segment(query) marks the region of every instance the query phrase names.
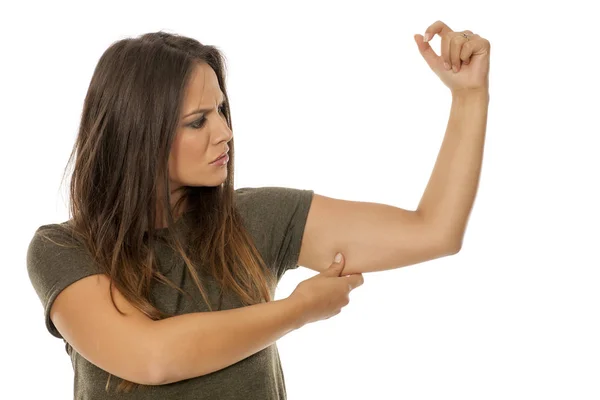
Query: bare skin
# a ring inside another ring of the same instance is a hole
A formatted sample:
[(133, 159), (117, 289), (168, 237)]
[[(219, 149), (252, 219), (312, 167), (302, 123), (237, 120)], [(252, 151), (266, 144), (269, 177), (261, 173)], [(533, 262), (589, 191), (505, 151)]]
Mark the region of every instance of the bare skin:
[[(227, 164), (221, 166), (209, 165), (214, 160), (229, 149), (228, 143), (233, 137), (221, 108), (222, 95), (215, 72), (207, 63), (199, 63), (195, 69), (192, 77), (187, 87), (176, 135), (169, 157), (169, 178), (172, 192), (183, 186), (218, 186), (224, 182), (227, 177)], [(156, 230), (167, 226), (166, 218), (162, 215), (162, 207), (158, 209)], [(178, 211), (173, 209), (175, 220), (187, 209), (187, 204), (183, 204)], [(171, 194), (172, 208), (180, 196), (180, 192)], [(205, 110), (198, 113), (191, 114), (199, 109)]]

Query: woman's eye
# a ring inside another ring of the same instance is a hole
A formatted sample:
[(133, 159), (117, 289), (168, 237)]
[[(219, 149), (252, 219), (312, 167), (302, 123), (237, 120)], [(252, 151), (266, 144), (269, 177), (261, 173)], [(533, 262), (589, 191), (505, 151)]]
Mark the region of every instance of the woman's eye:
[(199, 129), (203, 126), (206, 119), (207, 118), (202, 117), (202, 118), (193, 122), (189, 124), (189, 126), (195, 129)]
[[(194, 129), (199, 129), (203, 127), (206, 120), (206, 119), (203, 115), (203, 117), (189, 124), (188, 126), (192, 127)], [(219, 112), (225, 115), (225, 111), (226, 111), (224, 102), (219, 108)]]

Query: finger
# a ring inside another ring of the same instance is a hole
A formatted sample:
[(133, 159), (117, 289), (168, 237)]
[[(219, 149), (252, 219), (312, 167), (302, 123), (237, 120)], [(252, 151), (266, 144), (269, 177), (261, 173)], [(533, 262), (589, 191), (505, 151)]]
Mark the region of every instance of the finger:
[(345, 258), (342, 252), (341, 254), (341, 258), (339, 262), (333, 261), (328, 268), (320, 272), (321, 274), (329, 276), (340, 276), (345, 264)]
[[(432, 38), (436, 33), (441, 39), (441, 55), (442, 61), (449, 64), (448, 51), (448, 40), (447, 35), (452, 32), (453, 32), (451, 28), (443, 22), (438, 20), (428, 27), (425, 32), (426, 38), (425, 36), (426, 42)], [(425, 58), (430, 58), (429, 63), (431, 65), (435, 65), (432, 57), (435, 53), (428, 44), (429, 49), (424, 49), (429, 52), (430, 49), (430, 53), (424, 53)]]
[(453, 36), (450, 41), (449, 52), (450, 64), (454, 72), (458, 72), (461, 62), (460, 54), (462, 47), (467, 41), (462, 35), (458, 34)]
[(473, 54), (473, 41), (471, 40), (467, 42), (462, 46), (460, 54), (460, 59), (463, 63), (464, 65), (468, 65), (470, 62), (471, 55)]
[(425, 34), (429, 34), (428, 37), (429, 39), (433, 38), (434, 35), (437, 34), (441, 37), (445, 36), (447, 33), (452, 32), (452, 29), (447, 25), (441, 21), (438, 20), (432, 24), (425, 30)]
[(451, 70), (451, 62), (450, 55), (451, 51), (450, 48), (451, 46), (452, 32), (450, 32), (445, 35), (444, 36), (441, 41), (441, 56), (443, 60), (444, 64), (444, 68), (447, 70)]
[[(472, 41), (472, 37), (468, 39), (466, 38), (460, 32), (455, 34), (451, 40), (450, 53), (451, 53), (450, 57), (452, 68), (454, 72), (460, 72), (461, 63), (464, 59), (462, 56), (462, 48), (466, 45)], [(473, 32), (469, 30), (462, 31), (473, 36)]]
[(461, 48), (460, 59), (468, 66), (473, 55), (478, 53), (483, 52), (489, 51), (489, 41), (480, 37), (479, 35), (475, 35)]
[(441, 68), (441, 63), (440, 58), (435, 52), (429, 44), (429, 43), (425, 42), (423, 36), (415, 33), (414, 38), (416, 43), (421, 54), (428, 64), (434, 71)]
[(354, 274), (347, 276), (349, 283), (348, 281), (351, 290), (357, 287), (362, 285), (364, 283), (364, 279), (361, 273), (358, 274)]

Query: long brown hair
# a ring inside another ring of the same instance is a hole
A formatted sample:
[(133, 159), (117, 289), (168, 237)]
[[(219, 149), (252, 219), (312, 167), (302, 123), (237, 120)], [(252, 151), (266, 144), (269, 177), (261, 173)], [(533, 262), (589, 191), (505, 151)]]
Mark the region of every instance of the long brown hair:
[[(229, 101), (225, 85), (225, 59), (218, 48), (184, 36), (159, 31), (117, 41), (110, 45), (99, 60), (92, 77), (84, 102), (79, 130), (67, 167), (75, 159), (70, 188), (70, 224), (61, 226), (78, 244), (85, 247), (104, 273), (111, 278), (110, 292), (113, 305), (123, 315), (116, 305), (112, 293), (113, 285), (137, 308), (154, 321), (173, 316), (156, 308), (150, 301), (150, 284), (155, 279), (187, 296), (192, 297), (160, 273), (152, 246), (156, 240), (154, 223), (158, 207), (162, 207), (170, 228), (175, 224), (169, 183), (168, 160), (178, 124), (186, 86), (197, 63), (207, 63), (215, 72), (225, 99), (225, 114), (228, 125), (232, 128)], [(198, 275), (198, 259), (207, 265), (206, 270), (219, 284), (222, 298), (223, 290), (232, 290), (245, 305), (271, 301), (275, 276), (266, 265), (243, 224), (234, 202), (234, 142), (232, 138), (229, 143), (228, 176), (222, 185), (215, 187), (181, 186), (182, 194), (175, 206), (175, 211), (186, 199), (190, 209), (185, 211), (193, 228), (188, 239), (175, 230), (169, 230), (169, 243), (182, 257), (191, 276), (211, 311), (212, 307)], [(124, 379), (116, 388), (128, 392), (137, 385)], [(159, 199), (157, 188), (166, 188)], [(111, 386), (109, 376), (105, 391)]]

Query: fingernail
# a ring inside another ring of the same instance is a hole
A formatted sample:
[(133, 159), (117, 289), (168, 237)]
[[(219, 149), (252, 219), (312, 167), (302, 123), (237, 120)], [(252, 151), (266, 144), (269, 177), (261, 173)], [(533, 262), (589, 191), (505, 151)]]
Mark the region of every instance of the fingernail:
[(449, 70), (450, 69), (450, 65), (446, 62), (444, 62), (444, 66), (446, 70)]
[(342, 258), (342, 254), (341, 253), (337, 253), (335, 257), (335, 262), (337, 263), (341, 262)]
[(424, 42), (428, 42), (430, 40), (430, 36), (431, 34), (427, 32), (424, 35)]
[(454, 73), (458, 72), (458, 70), (456, 66), (453, 66), (452, 68), (453, 72), (456, 72)]

